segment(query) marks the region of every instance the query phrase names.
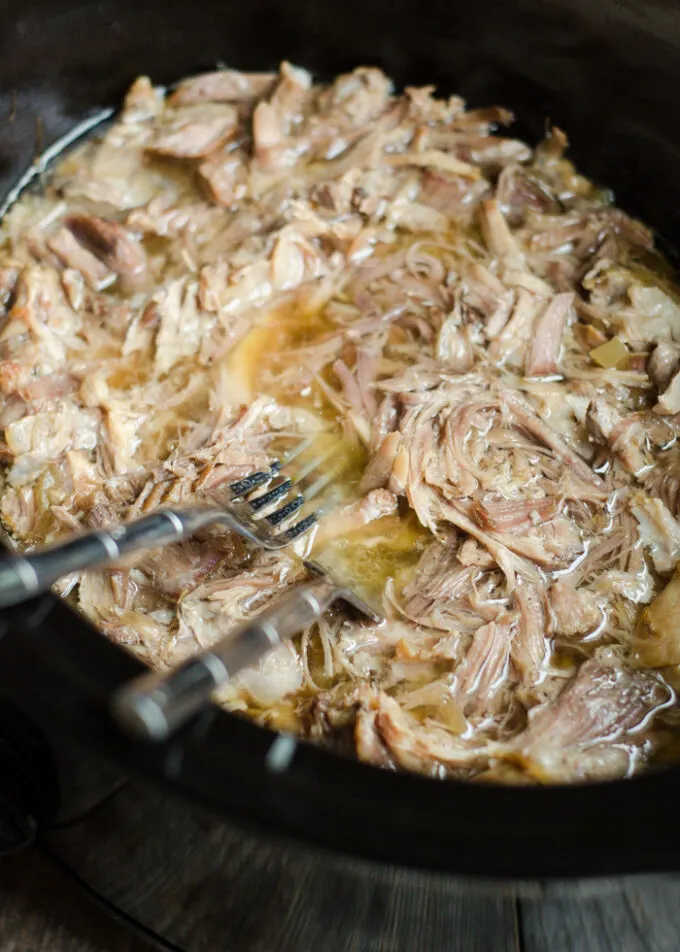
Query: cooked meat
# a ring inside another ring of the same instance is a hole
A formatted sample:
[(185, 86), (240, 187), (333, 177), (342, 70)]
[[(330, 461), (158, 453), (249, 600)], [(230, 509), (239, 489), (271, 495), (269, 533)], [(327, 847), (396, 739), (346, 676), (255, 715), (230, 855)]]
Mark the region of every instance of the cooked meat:
[(666, 390), (680, 367), (680, 345), (668, 340), (661, 340), (656, 345), (647, 363), (647, 374), (660, 395)]
[(344, 538), (348, 535), (365, 527), (370, 523), (383, 517), (395, 513), (397, 508), (397, 501), (393, 494), (384, 489), (375, 489), (367, 494), (360, 502), (350, 504), (340, 508), (326, 517), (318, 528), (314, 540), (317, 547), (321, 548), (330, 541), (339, 537)]
[(147, 147), (149, 151), (161, 155), (179, 159), (196, 159), (208, 155), (236, 133), (238, 128), (238, 112), (233, 106), (209, 105), (186, 106), (167, 119), (165, 124)]
[(276, 74), (221, 69), (184, 79), (169, 94), (143, 76), (131, 86), (118, 121), (64, 158), (41, 192), (22, 195), (3, 222), (0, 246), (0, 518), (20, 548), (50, 543), (82, 528), (111, 526), (164, 506), (196, 505), (228, 491), (229, 484), (290, 455), (291, 476), (315, 488), (323, 514), (317, 529), (285, 551), (262, 554), (219, 528), (107, 571), (73, 574), (57, 586), (102, 632), (153, 667), (171, 666), (234, 630), (302, 577), (301, 558), (318, 558), (383, 605), (384, 622), (363, 625), (338, 609), (243, 673), (219, 693), (218, 703), (280, 729), (346, 748), (374, 766), (498, 782), (557, 782), (629, 775), (677, 749), (677, 715), (670, 686), (680, 662), (677, 575), (680, 547), (680, 295), (648, 229), (619, 210), (567, 160), (565, 133), (553, 128), (535, 149), (495, 129), (514, 120), (503, 107), (468, 110), (460, 96), (436, 99), (433, 86), (396, 91), (381, 70), (363, 66), (321, 85), (304, 69), (284, 62)]
[(643, 494), (637, 494), (631, 501), (631, 510), (639, 524), (640, 539), (649, 552), (656, 569), (661, 572), (668, 571), (674, 567), (680, 557), (680, 525), (660, 499), (652, 499)]
[(456, 694), (465, 714), (478, 716), (488, 713), (493, 713), (493, 705), (498, 703), (500, 693), (507, 683), (511, 643), (514, 635), (515, 619), (511, 616), (502, 616), (497, 620), (482, 626), (476, 631), (464, 660), (456, 671)]
[(558, 361), (564, 332), (574, 297), (571, 293), (556, 295), (554, 300), (549, 304), (534, 326), (528, 355), (525, 365), (525, 375), (530, 376), (541, 375), (554, 373), (558, 371)]
[(587, 634), (597, 628), (602, 620), (602, 612), (593, 593), (584, 589), (577, 589), (568, 577), (557, 580), (551, 587), (549, 593), (549, 603), (553, 629), (556, 634), (570, 636)]
[(657, 413), (664, 414), (675, 414), (680, 413), (680, 373), (676, 372), (671, 378), (667, 386), (659, 396), (658, 402), (654, 408)]
[(651, 668), (660, 668), (680, 664), (680, 579), (677, 569), (663, 590), (643, 611), (639, 619), (632, 644), (634, 662), (638, 665)]
[[(583, 664), (574, 680), (569, 683), (556, 701), (547, 703), (534, 711), (526, 731), (516, 739), (515, 744), (531, 774), (541, 781), (559, 782), (567, 779), (602, 780), (627, 774), (642, 752), (636, 750), (641, 740), (640, 732), (657, 711), (668, 705), (673, 693), (658, 675), (635, 671), (610, 656), (599, 659), (593, 659)], [(607, 758), (607, 748), (614, 744), (628, 753), (624, 758)], [(581, 757), (584, 752), (600, 752), (602, 757)]]
[(511, 655), (512, 661), (526, 687), (530, 689), (538, 685), (543, 679), (544, 667), (548, 652), (546, 621), (544, 603), (544, 592), (537, 586), (522, 585), (518, 587), (515, 593), (516, 606), (519, 612), (519, 623), (511, 644)]
[(94, 216), (78, 215), (67, 219), (68, 227), (78, 241), (82, 242), (112, 272), (128, 279), (137, 278), (144, 273), (147, 264), (146, 255), (142, 247), (127, 230), (116, 222)]
[(276, 75), (272, 73), (244, 73), (226, 69), (211, 73), (207, 73), (182, 81), (168, 98), (169, 105), (178, 106), (206, 102), (250, 102), (270, 91), (276, 81)]
[(63, 227), (46, 243), (48, 248), (53, 252), (66, 267), (74, 269), (80, 273), (90, 287), (94, 290), (102, 290), (110, 285), (115, 279), (115, 274), (106, 267), (99, 259), (80, 244), (68, 228)]

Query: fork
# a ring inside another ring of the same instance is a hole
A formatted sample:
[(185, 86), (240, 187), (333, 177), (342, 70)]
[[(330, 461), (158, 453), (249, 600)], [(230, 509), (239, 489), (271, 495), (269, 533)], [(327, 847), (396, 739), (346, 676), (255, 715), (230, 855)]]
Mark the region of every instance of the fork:
[(246, 667), (258, 661), (268, 652), (319, 620), (330, 606), (339, 600), (356, 616), (377, 624), (381, 619), (379, 611), (358, 593), (315, 563), (303, 561), (309, 579), (303, 583), (293, 586), (253, 619), (245, 623), (210, 648), (193, 656), (171, 671), (148, 671), (127, 683), (116, 692), (112, 700), (112, 711), (117, 721), (132, 734), (147, 740), (159, 741), (167, 738), (208, 705), (215, 692)]
[[(257, 546), (269, 550), (281, 549), (299, 538), (316, 523), (321, 510), (314, 511), (290, 526), (286, 526), (297, 513), (333, 479), (333, 473), (319, 476), (306, 491), (300, 492), (276, 509), (272, 509), (313, 474), (326, 457), (314, 457), (293, 478), (283, 475), (283, 463), (275, 460), (268, 470), (258, 471), (228, 485), (230, 499), (218, 502), (213, 496), (214, 505), (160, 509), (149, 515), (109, 529), (87, 532), (65, 542), (24, 555), (12, 554), (0, 560), (0, 608), (17, 604), (48, 590), (58, 579), (71, 573), (110, 564), (134, 552), (160, 547), (183, 540), (209, 525), (219, 524), (237, 533)], [(307, 442), (291, 452), (285, 460), (285, 466), (311, 445)]]

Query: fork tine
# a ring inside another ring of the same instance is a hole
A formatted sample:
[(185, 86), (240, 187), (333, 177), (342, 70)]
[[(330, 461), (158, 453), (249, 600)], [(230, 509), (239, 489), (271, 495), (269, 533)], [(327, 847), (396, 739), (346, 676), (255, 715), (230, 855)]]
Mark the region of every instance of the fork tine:
[(306, 500), (301, 494), (296, 497), (278, 510), (266, 517), (267, 522), (273, 527), (275, 527), (288, 518), (300, 509)]
[(268, 471), (260, 471), (250, 474), (246, 477), (228, 485), (234, 499), (242, 497), (251, 492), (278, 474), (281, 468), (281, 462), (274, 459)]
[(313, 512), (290, 528), (281, 533), (289, 542), (291, 542), (310, 529), (318, 520), (318, 512)]
[(274, 488), (254, 499), (248, 501), (250, 508), (255, 512), (259, 512), (280, 498), (288, 493), (292, 485), (292, 480), (288, 478)]

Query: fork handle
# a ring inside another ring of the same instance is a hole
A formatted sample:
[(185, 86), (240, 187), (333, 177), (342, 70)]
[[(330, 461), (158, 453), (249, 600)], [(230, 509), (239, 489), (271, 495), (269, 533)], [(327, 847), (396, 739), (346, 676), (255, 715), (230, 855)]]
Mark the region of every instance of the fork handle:
[(136, 551), (162, 546), (181, 540), (215, 521), (227, 521), (219, 510), (195, 508), (183, 510), (162, 509), (134, 521), (106, 530), (88, 532), (62, 543), (25, 555), (10, 554), (0, 560), (0, 608), (17, 604), (46, 591), (60, 578), (73, 572), (113, 563)]
[(116, 719), (131, 732), (148, 740), (162, 741), (208, 705), (215, 690), (224, 685), (241, 670), (257, 661), (269, 651), (319, 619), (333, 602), (342, 596), (344, 590), (326, 577), (322, 577), (300, 585), (292, 589), (254, 619), (220, 641), (211, 649), (194, 656), (170, 672), (151, 672), (143, 674), (120, 689), (114, 697), (112, 707)]

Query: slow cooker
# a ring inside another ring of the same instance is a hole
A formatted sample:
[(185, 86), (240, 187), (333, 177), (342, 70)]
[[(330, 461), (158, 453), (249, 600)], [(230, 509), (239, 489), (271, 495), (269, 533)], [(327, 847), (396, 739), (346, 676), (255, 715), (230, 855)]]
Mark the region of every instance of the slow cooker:
[[(167, 948), (189, 952), (301, 950), (511, 949), (518, 926), (516, 897), (581, 892), (635, 874), (668, 874), (680, 870), (680, 831), (672, 819), (680, 778), (680, 766), (622, 782), (564, 787), (473, 786), (381, 771), (300, 741), (285, 762), (270, 755), (276, 733), (212, 708), (165, 744), (133, 742), (113, 725), (107, 712), (112, 691), (140, 670), (140, 664), (89, 626), (65, 604), (47, 595), (0, 616), (0, 845), (7, 853), (37, 839), (45, 850), (119, 914)], [(516, 134), (536, 142), (549, 120), (568, 131), (574, 160), (587, 175), (614, 188), (619, 204), (654, 227), (671, 257), (680, 231), (680, 6), (659, 0), (487, 0), (478, 4), (445, 0), (348, 0), (336, 5), (304, 0), (220, 1), (22, 0), (0, 0), (0, 201), (30, 169), (42, 174), (36, 158), (86, 120), (117, 104), (130, 81), (142, 73), (163, 84), (222, 63), (242, 69), (271, 69), (284, 57), (325, 78), (362, 63), (377, 65), (403, 84), (436, 83), (441, 92), (459, 92), (472, 105), (503, 103), (517, 114)], [(474, 902), (486, 902), (482, 933), (467, 925)]]

